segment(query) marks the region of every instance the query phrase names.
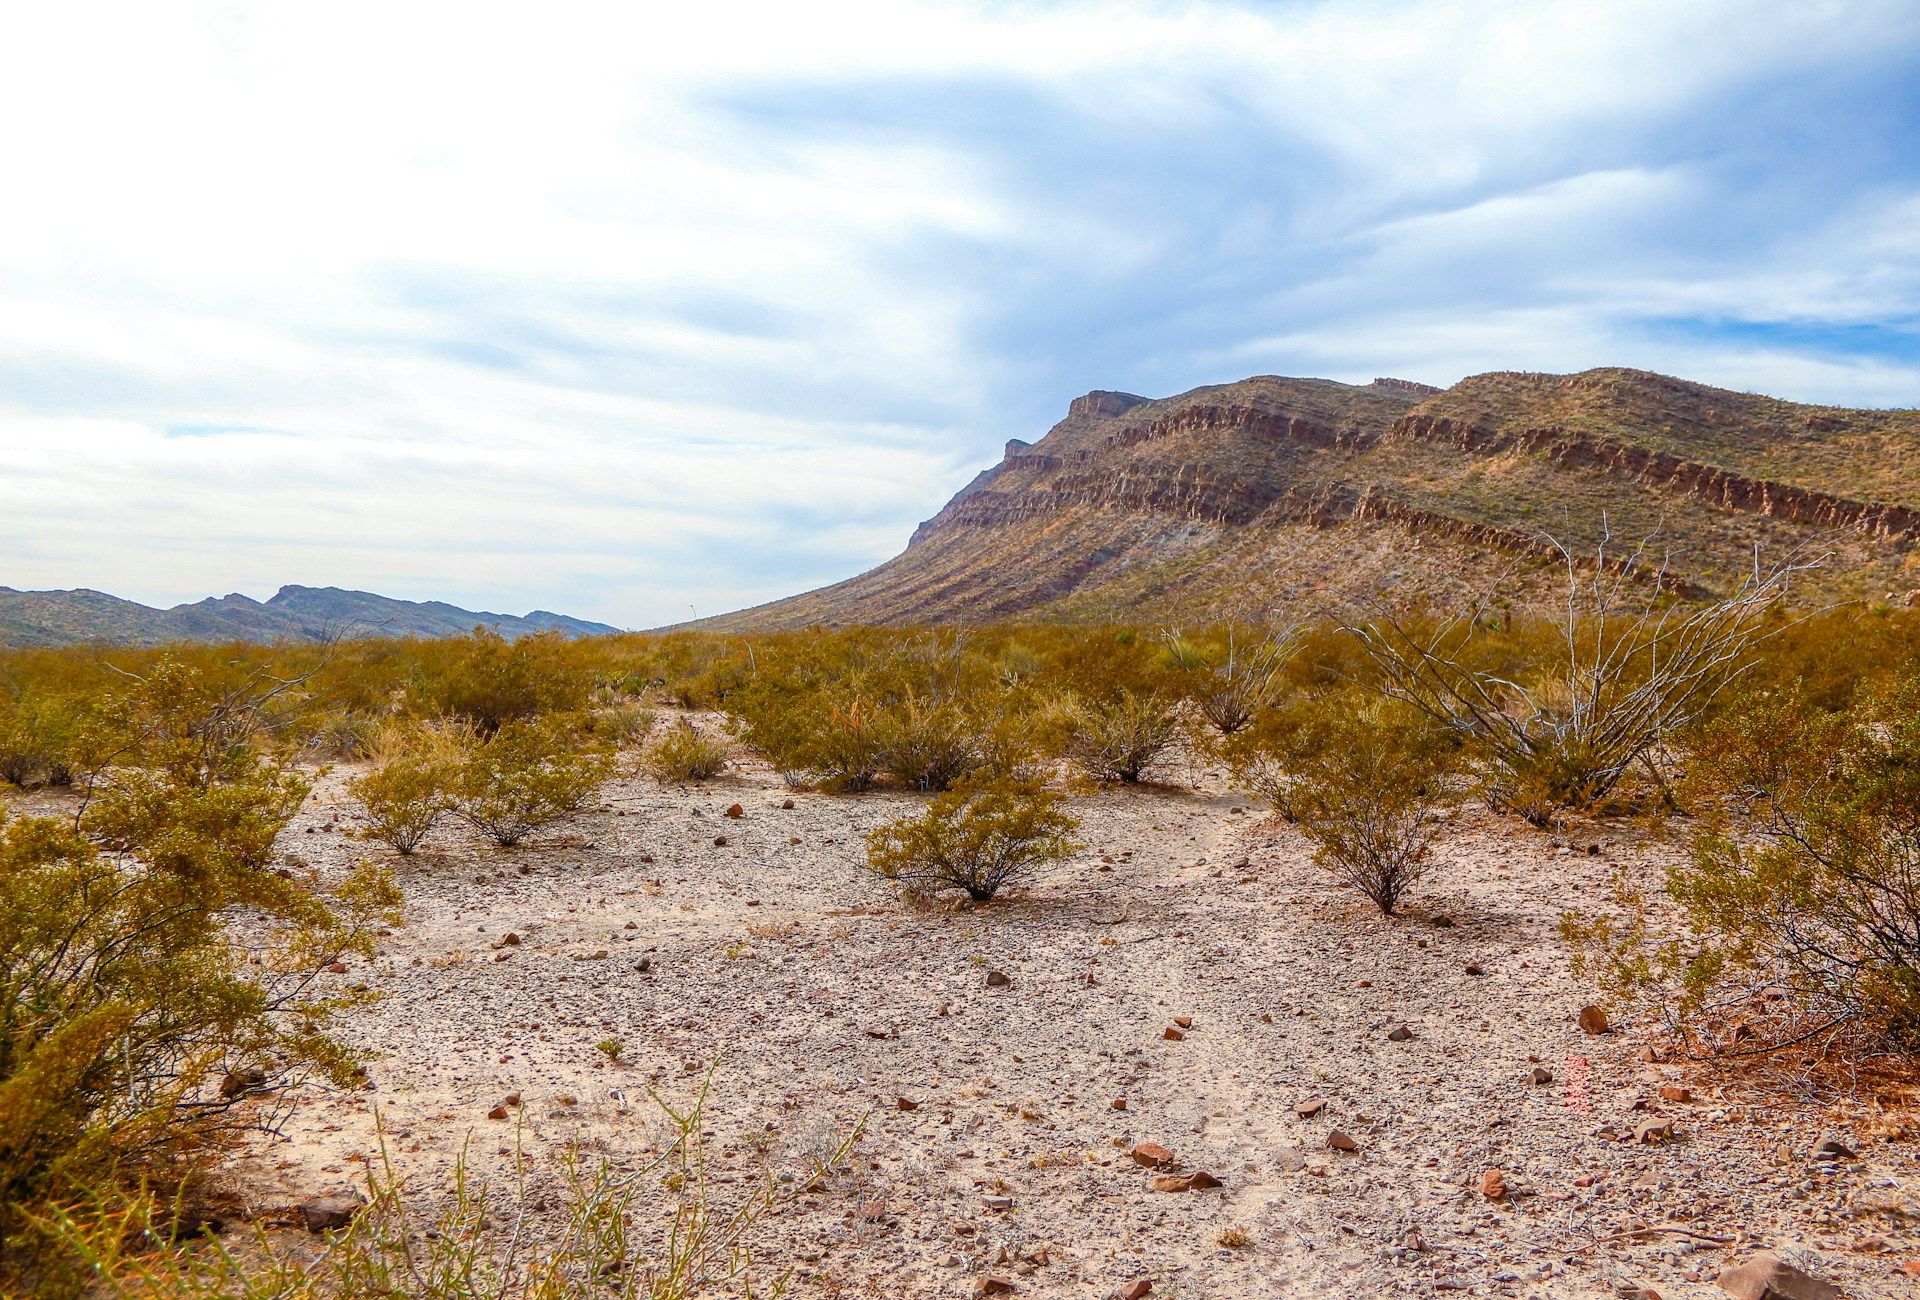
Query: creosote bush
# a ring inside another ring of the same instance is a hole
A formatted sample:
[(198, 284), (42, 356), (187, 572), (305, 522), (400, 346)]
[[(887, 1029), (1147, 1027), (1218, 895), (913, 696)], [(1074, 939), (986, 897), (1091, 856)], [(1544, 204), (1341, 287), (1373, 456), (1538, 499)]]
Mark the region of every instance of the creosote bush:
[(1429, 860), (1437, 815), (1458, 800), (1452, 785), (1462, 759), (1459, 742), (1419, 711), (1388, 700), (1345, 692), (1306, 698), (1266, 722), (1233, 751), (1236, 774), (1241, 783), (1263, 797), (1313, 841), (1319, 865), (1372, 900), (1385, 915), (1393, 915), (1404, 892), (1421, 878)]
[(948, 791), (936, 796), (922, 813), (885, 823), (868, 836), (868, 864), (877, 875), (912, 890), (929, 891), (957, 886), (977, 901), (989, 901), (1002, 889), (1040, 867), (1069, 858), (1083, 847), (1071, 838), (1080, 821), (1066, 810), (1066, 797), (1035, 780), (985, 774), (960, 779)]
[(1049, 727), (1058, 750), (1094, 780), (1137, 784), (1149, 766), (1179, 738), (1180, 722), (1171, 702), (1154, 692), (1123, 689), (1067, 698), (1057, 706)]
[(1665, 889), (1677, 919), (1624, 877), (1617, 887), (1618, 912), (1608, 915), (1568, 914), (1561, 923), (1582, 973), (1594, 975), (1612, 995), (1653, 1000), (1683, 1033), (1705, 1012), (1742, 1005), (1762, 991), (1785, 993), (1798, 1014), (1796, 1035), (1852, 1024), (1879, 1030), (1910, 1044), (1920, 1040), (1920, 673), (1835, 711), (1819, 708), (1797, 691), (1770, 692), (1739, 701), (1697, 734), (1691, 746), (1688, 794), (1697, 810), (1687, 862), (1669, 871)]
[(456, 807), (465, 767), (474, 744), (470, 735), (454, 725), (435, 721), (401, 720), (387, 724), (370, 743), (370, 770), (347, 783), (347, 792), (358, 801), (367, 824), (362, 833), (369, 838), (384, 841), (405, 857), (416, 851), (433, 827)]
[(459, 779), (455, 807), (459, 815), (504, 847), (516, 845), (529, 833), (578, 810), (613, 773), (614, 757), (611, 744), (584, 733), (575, 719), (562, 715), (508, 721), (486, 740), (469, 746)]
[(663, 782), (685, 782), (711, 779), (727, 769), (733, 747), (726, 739), (703, 733), (690, 719), (682, 718), (670, 725), (647, 749), (643, 761), (646, 772)]

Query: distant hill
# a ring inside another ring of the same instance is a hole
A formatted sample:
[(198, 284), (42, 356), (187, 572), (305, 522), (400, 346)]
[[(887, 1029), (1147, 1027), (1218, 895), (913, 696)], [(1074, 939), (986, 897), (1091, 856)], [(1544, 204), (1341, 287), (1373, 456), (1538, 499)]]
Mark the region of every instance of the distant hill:
[(616, 627), (543, 611), (517, 616), (466, 610), (441, 602), (411, 602), (358, 591), (288, 585), (264, 603), (236, 593), (162, 610), (92, 590), (20, 591), (0, 586), (0, 645), (16, 647), (93, 643), (147, 645), (176, 641), (316, 641), (345, 638), (461, 635), (483, 624), (510, 638), (553, 629), (574, 637), (618, 632)]
[(1248, 617), (1368, 594), (1452, 602), (1472, 595), (1535, 601), (1561, 581), (1549, 535), (1589, 555), (1609, 526), (1619, 554), (1644, 537), (1672, 562), (1665, 583), (1678, 592), (1705, 593), (1733, 586), (1758, 548), (1775, 557), (1809, 544), (1833, 556), (1802, 590), (1810, 597), (1908, 598), (1920, 581), (1920, 410), (1854, 410), (1797, 404), (1629, 369), (1605, 368), (1569, 375), (1502, 372), (1471, 377), (1445, 390), (1394, 378), (1362, 384), (1262, 376), (1157, 400), (1100, 390), (1074, 400), (1066, 417), (1035, 443), (1011, 439), (1000, 463), (982, 473), (918, 530), (902, 556), (839, 584), (691, 625), (736, 631), (840, 623), (912, 624), (1017, 619), (1080, 621), (1187, 620)]

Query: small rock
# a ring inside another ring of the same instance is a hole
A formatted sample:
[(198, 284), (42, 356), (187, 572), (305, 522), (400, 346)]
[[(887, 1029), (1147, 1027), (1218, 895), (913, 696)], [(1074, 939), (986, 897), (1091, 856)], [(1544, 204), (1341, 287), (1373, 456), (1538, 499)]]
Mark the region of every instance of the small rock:
[(1478, 963), (1470, 962), (1465, 965), (1464, 969), (1464, 973), (1470, 976), (1484, 976), (1486, 973), (1484, 967)]
[(981, 1277), (975, 1282), (974, 1291), (975, 1296), (983, 1296), (1014, 1293), (1017, 1287), (1012, 1279), (998, 1275), (989, 1274)]
[(1536, 1066), (1531, 1072), (1530, 1076), (1531, 1082), (1535, 1085), (1543, 1085), (1552, 1083), (1554, 1079), (1553, 1071), (1543, 1066)]
[(1635, 1128), (1635, 1142), (1644, 1145), (1655, 1145), (1670, 1141), (1675, 1137), (1673, 1121), (1652, 1119), (1641, 1123)]
[(1408, 1024), (1401, 1024), (1387, 1034), (1388, 1040), (1394, 1042), (1402, 1042), (1411, 1040), (1415, 1035)]
[(1663, 1085), (1658, 1091), (1659, 1097), (1663, 1100), (1676, 1103), (1689, 1103), (1693, 1101), (1693, 1094), (1686, 1087), (1675, 1085)]
[(1182, 1029), (1192, 1028), (1193, 1020), (1191, 1016), (1182, 1015), (1173, 1018), (1173, 1024)]
[(1123, 1097), (1116, 1097), (1110, 1102), (1112, 1109), (1119, 1111), (1125, 1111), (1127, 1108), (1127, 1099)]
[(780, 806), (784, 810), (791, 810), (795, 808), (795, 801), (791, 798), (785, 798)]
[(1171, 1041), (1183, 1041), (1185, 1036), (1184, 1032), (1179, 1027), (1172, 1025), (1168, 1025), (1163, 1031), (1163, 1039)]
[(649, 957), (642, 957), (636, 964), (635, 970), (643, 973), (651, 971), (652, 966), (652, 959)]
[(1596, 1005), (1582, 1007), (1578, 1014), (1578, 1022), (1581, 1029), (1589, 1035), (1599, 1035), (1608, 1032), (1609, 1024), (1606, 1014), (1603, 1009)]
[(741, 819), (744, 815), (744, 809), (742, 805), (738, 803), (734, 803), (726, 809), (724, 815), (730, 819)]
[(1492, 1201), (1502, 1201), (1508, 1196), (1508, 1188), (1503, 1171), (1497, 1168), (1491, 1168), (1484, 1171), (1480, 1177), (1479, 1188), (1481, 1195), (1486, 1199)]
[(983, 1205), (990, 1212), (1006, 1212), (1012, 1210), (1013, 1202), (1010, 1196), (991, 1195), (983, 1198)]
[(1008, 975), (998, 970), (989, 970), (986, 975), (986, 987), (1005, 987), (1010, 985), (1012, 981)]
[(1142, 1300), (1152, 1292), (1153, 1282), (1146, 1278), (1140, 1278), (1131, 1283), (1121, 1291), (1122, 1300)]
[(714, 837), (713, 842), (714, 846), (719, 847), (724, 847), (728, 845), (728, 837), (724, 835), (719, 835)]
[(507, 1119), (509, 1114), (508, 1109), (503, 1105), (497, 1105), (489, 1111), (487, 1117), (492, 1120), (499, 1121)]
[(896, 1109), (903, 1112), (916, 1111), (920, 1105), (918, 1101), (910, 1099), (904, 1096), (896, 1096)]
[(1212, 1189), (1222, 1185), (1218, 1179), (1204, 1171), (1195, 1171), (1194, 1173), (1183, 1175), (1163, 1175), (1153, 1178), (1152, 1185), (1154, 1190), (1164, 1192), (1179, 1192)]
[(1359, 1148), (1358, 1144), (1350, 1135), (1340, 1130), (1334, 1130), (1328, 1134), (1327, 1144), (1330, 1149), (1337, 1151), (1349, 1153), (1357, 1152)]
[(1819, 1160), (1858, 1160), (1858, 1153), (1838, 1136), (1827, 1134), (1820, 1137), (1812, 1147), (1812, 1158)]
[(343, 962), (337, 960), (327, 965), (325, 969), (330, 973), (337, 974), (344, 974), (348, 973), (348, 966)]
[(1296, 1115), (1302, 1119), (1309, 1119), (1320, 1113), (1325, 1107), (1327, 1103), (1325, 1098), (1314, 1098), (1299, 1104), (1295, 1107)]
[(307, 1231), (317, 1234), (347, 1227), (362, 1207), (363, 1203), (349, 1196), (335, 1195), (315, 1198), (301, 1203), (295, 1207), (294, 1216)]
[(1175, 1158), (1170, 1150), (1156, 1143), (1142, 1142), (1131, 1148), (1130, 1155), (1135, 1161), (1147, 1167), (1162, 1167), (1172, 1164)]
[(1839, 1289), (1790, 1265), (1770, 1254), (1763, 1253), (1744, 1264), (1720, 1273), (1715, 1284), (1738, 1300), (1843, 1300)]

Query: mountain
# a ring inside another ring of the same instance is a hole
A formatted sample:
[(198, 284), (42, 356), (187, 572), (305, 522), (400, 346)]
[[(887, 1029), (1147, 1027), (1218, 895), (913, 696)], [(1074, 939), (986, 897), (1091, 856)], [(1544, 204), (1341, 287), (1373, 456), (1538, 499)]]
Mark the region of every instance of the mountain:
[(1683, 595), (1728, 590), (1760, 554), (1777, 558), (1807, 547), (1829, 558), (1800, 585), (1808, 598), (1905, 598), (1920, 582), (1920, 411), (1806, 406), (1631, 369), (1607, 368), (1566, 375), (1508, 371), (1474, 376), (1446, 389), (1388, 378), (1366, 384), (1261, 376), (1156, 400), (1101, 390), (1073, 400), (1066, 417), (1035, 443), (1009, 440), (1002, 462), (980, 474), (916, 532), (903, 555), (842, 583), (692, 625), (727, 630), (787, 628), (820, 623), (934, 623), (1018, 619), (1071, 621), (1194, 620), (1241, 617), (1363, 596), (1447, 604), (1478, 596), (1527, 602), (1547, 597), (1565, 578), (1556, 540), (1591, 561), (1608, 535), (1612, 564), (1646, 541), (1649, 579)]
[(237, 593), (162, 610), (91, 590), (20, 591), (0, 586), (0, 646), (54, 646), (85, 643), (148, 645), (171, 641), (319, 641), (337, 637), (417, 636), (432, 637), (464, 634), (483, 624), (511, 638), (552, 629), (574, 637), (619, 632), (612, 626), (538, 610), (523, 617), (465, 610), (442, 602), (411, 602), (358, 591), (288, 585), (263, 603)]

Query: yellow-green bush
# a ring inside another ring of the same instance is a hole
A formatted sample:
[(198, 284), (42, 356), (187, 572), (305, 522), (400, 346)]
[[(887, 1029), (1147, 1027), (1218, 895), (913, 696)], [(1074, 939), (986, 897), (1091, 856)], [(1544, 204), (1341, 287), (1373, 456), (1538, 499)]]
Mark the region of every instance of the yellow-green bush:
[(1066, 810), (1065, 797), (1035, 780), (981, 773), (959, 781), (932, 800), (923, 813), (885, 823), (868, 836), (868, 865), (877, 875), (909, 889), (925, 891), (957, 886), (978, 902), (991, 900), (1000, 890), (1042, 866), (1067, 859), (1083, 847), (1071, 838), (1080, 821)]
[(725, 770), (729, 763), (732, 747), (725, 739), (704, 733), (688, 719), (681, 718), (667, 728), (647, 749), (642, 761), (648, 773), (663, 782), (684, 782), (710, 779)]
[(1171, 701), (1153, 691), (1121, 689), (1070, 697), (1060, 702), (1048, 726), (1060, 752), (1094, 780), (1133, 783), (1139, 782), (1149, 766), (1174, 744), (1180, 735), (1180, 721)]
[(1767, 987), (1787, 993), (1793, 1006), (1816, 1025), (1865, 1024), (1920, 1042), (1920, 673), (1831, 712), (1794, 690), (1758, 692), (1735, 703), (1693, 738), (1687, 790), (1695, 811), (1688, 862), (1669, 871), (1665, 887), (1678, 923), (1627, 880), (1620, 881), (1617, 912), (1563, 917), (1563, 931), (1576, 948), (1579, 968), (1616, 996), (1651, 998), (1683, 1029), (1699, 1011), (1744, 988)]
[(456, 808), (459, 815), (503, 846), (514, 846), (532, 831), (577, 811), (613, 773), (614, 757), (610, 744), (584, 733), (573, 718), (550, 716), (509, 721), (481, 743), (470, 747), (458, 781)]
[(360, 833), (367, 838), (383, 841), (405, 857), (414, 853), (434, 826), (456, 807), (469, 754), (478, 742), (454, 724), (427, 720), (402, 720), (390, 723), (372, 740), (369, 770), (347, 783), (347, 793), (358, 802), (365, 824)]

